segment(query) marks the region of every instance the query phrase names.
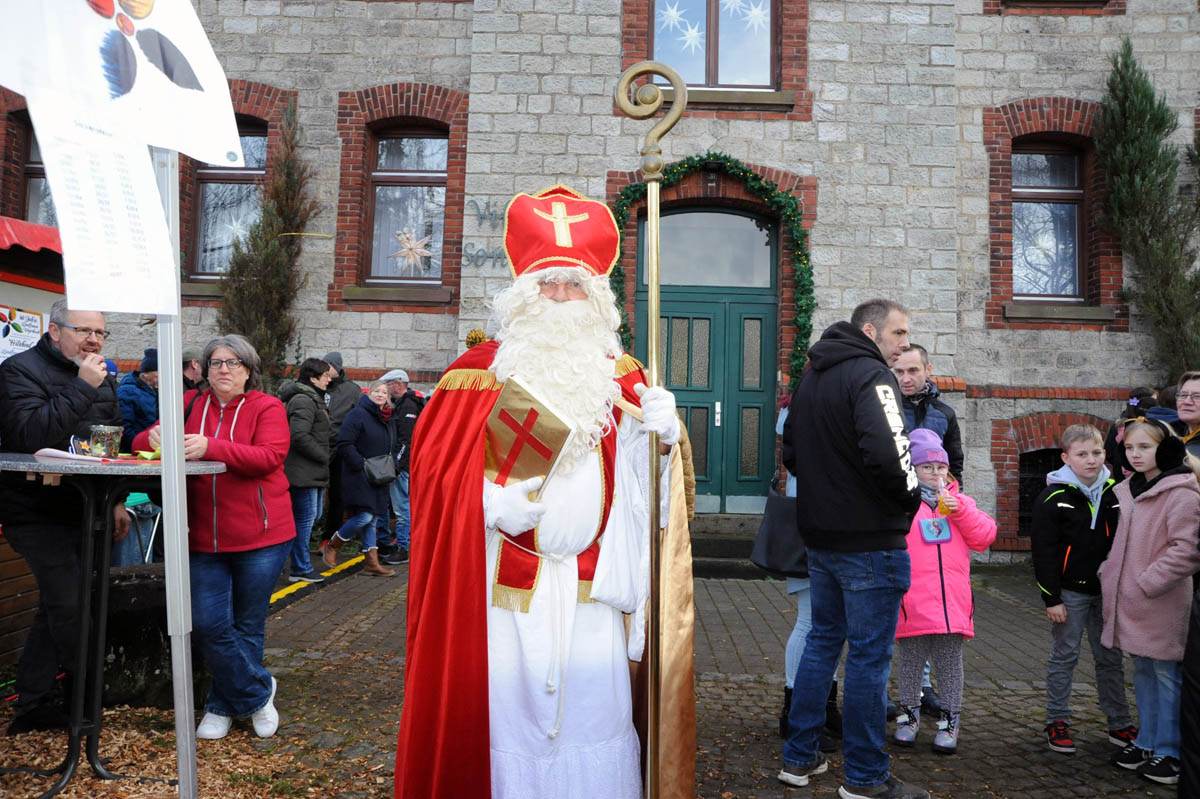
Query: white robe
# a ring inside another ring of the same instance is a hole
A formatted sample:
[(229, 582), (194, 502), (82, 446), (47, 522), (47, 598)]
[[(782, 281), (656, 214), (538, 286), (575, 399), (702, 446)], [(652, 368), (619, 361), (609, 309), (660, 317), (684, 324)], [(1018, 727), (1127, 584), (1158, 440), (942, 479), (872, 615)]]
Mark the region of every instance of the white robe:
[[(595, 538), (602, 515), (602, 468), (599, 453), (593, 453), (573, 473), (553, 475), (541, 498), (548, 508), (539, 526), (538, 545), (544, 557), (528, 613), (492, 607), (492, 586), (501, 534), (489, 534), (487, 549), (489, 693), (492, 799), (638, 799), (642, 795), (639, 743), (633, 724), (627, 647), (622, 612), (608, 603), (577, 601), (578, 579), (576, 558)], [(637, 592), (619, 597), (615, 603), (629, 608), (644, 600), (648, 563), (645, 523), (640, 530), (630, 529), (645, 515), (644, 473), (648, 471), (648, 446), (639, 426), (626, 417), (618, 430), (613, 503), (601, 548), (614, 547), (602, 561), (609, 582)], [(598, 566), (597, 583), (603, 580)]]

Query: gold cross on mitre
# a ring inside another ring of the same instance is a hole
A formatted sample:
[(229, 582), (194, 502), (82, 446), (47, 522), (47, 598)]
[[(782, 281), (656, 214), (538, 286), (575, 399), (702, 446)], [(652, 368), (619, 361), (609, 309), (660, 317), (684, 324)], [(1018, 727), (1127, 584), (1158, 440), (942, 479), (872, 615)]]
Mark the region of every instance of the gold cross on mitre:
[(552, 202), (552, 213), (548, 214), (539, 209), (534, 209), (535, 214), (553, 224), (555, 232), (555, 245), (561, 247), (573, 247), (570, 229), (571, 224), (584, 221), (589, 218), (589, 214), (585, 213), (568, 216), (565, 203), (561, 202)]

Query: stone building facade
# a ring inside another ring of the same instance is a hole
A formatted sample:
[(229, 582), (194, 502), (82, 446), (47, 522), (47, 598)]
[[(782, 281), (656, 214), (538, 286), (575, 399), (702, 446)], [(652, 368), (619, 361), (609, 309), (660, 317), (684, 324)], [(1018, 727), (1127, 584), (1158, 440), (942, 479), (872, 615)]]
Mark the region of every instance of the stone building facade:
[[(638, 151), (650, 124), (621, 117), (612, 98), (618, 76), (629, 64), (668, 53), (668, 39), (707, 18), (710, 30), (727, 18), (764, 35), (771, 54), (765, 85), (744, 87), (704, 75), (690, 90), (689, 112), (662, 143), (668, 162), (712, 152), (740, 163), (800, 201), (815, 286), (814, 335), (868, 297), (891, 296), (912, 308), (913, 339), (929, 348), (944, 396), (959, 410), (967, 454), (965, 484), (1002, 522), (996, 551), (1026, 549), (1017, 534), (1022, 456), (1055, 446), (1056, 433), (1074, 420), (1114, 418), (1130, 386), (1165, 379), (1145, 367), (1146, 328), (1120, 295), (1125, 269), (1118, 244), (1092, 222), (1103, 183), (1090, 145), (1112, 53), (1125, 35), (1180, 119), (1179, 145), (1191, 139), (1200, 103), (1200, 9), (1193, 0), (711, 0), (390, 0), (199, 0), (197, 8), (229, 78), (235, 109), (249, 132), (272, 142), (285, 104), (295, 101), (322, 211), (310, 228), (301, 263), (308, 279), (297, 304), (302, 355), (340, 350), (352, 375), (366, 377), (403, 366), (426, 388), (462, 349), (465, 333), (486, 323), (486, 299), (510, 280), (502, 249), (502, 212), (511, 195), (560, 182), (614, 204), (637, 181)], [(710, 510), (750, 510), (766, 488), (761, 463), (773, 463), (774, 399), (787, 393), (790, 351), (795, 344), (792, 239), (768, 203), (715, 165), (695, 170), (664, 192), (664, 209), (685, 226), (685, 212), (729, 213), (770, 230), (768, 275), (743, 280), (737, 263), (721, 265), (733, 283), (685, 288), (706, 264), (678, 263), (682, 289), (667, 294), (690, 365), (726, 369), (726, 392), (681, 392), (723, 481), (710, 485)], [(436, 138), (440, 166), (408, 182), (440, 193), (445, 208), (431, 232), (441, 269), (415, 279), (372, 278), (382, 239), (373, 233), (374, 200), (413, 175), (382, 174), (380, 143), (390, 137)], [(1047, 189), (1020, 185), (1032, 161), (1073, 166), (1068, 186), (1051, 173), (1053, 203), (1073, 207), (1074, 223), (1053, 216), (1057, 242), (1022, 241), (1074, 259), (1068, 288), (1030, 287), (1029, 276), (1014, 264), (1014, 202), (1023, 226)], [(203, 185), (222, 178), (185, 159), (181, 177), (185, 340), (199, 342), (214, 332), (218, 287), (187, 265), (200, 263), (197, 225)], [(0, 90), (0, 215), (26, 216), (28, 179), (35, 174), (22, 98)], [(625, 303), (637, 337), (640, 203), (634, 201), (624, 233)], [(149, 340), (146, 329), (119, 324), (110, 348), (132, 360)], [(712, 34), (704, 45), (735, 61), (744, 56)], [(728, 421), (715, 427), (721, 401)], [(768, 366), (750, 374), (753, 357)]]

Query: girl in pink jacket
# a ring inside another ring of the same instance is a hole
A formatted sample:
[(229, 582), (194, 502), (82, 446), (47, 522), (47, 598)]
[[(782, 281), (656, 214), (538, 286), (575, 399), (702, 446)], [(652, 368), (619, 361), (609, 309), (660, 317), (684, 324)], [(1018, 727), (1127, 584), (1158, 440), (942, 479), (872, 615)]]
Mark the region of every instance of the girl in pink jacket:
[(1176, 784), (1180, 770), (1180, 698), (1183, 658), (1193, 586), (1192, 576), (1200, 569), (1200, 551), (1197, 547), (1200, 522), (1200, 491), (1194, 459), (1187, 455), (1184, 442), (1162, 422), (1140, 417), (1123, 422), (1124, 464), (1134, 475), (1113, 489), (1120, 503), (1120, 516), (1110, 553), (1098, 570), (1102, 593), (1104, 624), (1101, 640), (1105, 647), (1117, 647), (1134, 657), (1134, 683), (1140, 728), (1136, 739), (1111, 759), (1113, 763), (1160, 784)]
[(896, 663), (901, 712), (908, 717), (898, 725), (893, 741), (902, 746), (913, 746), (919, 729), (922, 673), (928, 659), (937, 674), (942, 703), (942, 723), (932, 743), (933, 751), (949, 755), (956, 753), (963, 691), (963, 669), (962, 650), (964, 639), (974, 635), (969, 550), (983, 551), (996, 539), (996, 522), (977, 507), (973, 499), (959, 492), (958, 485), (949, 474), (948, 457), (936, 432), (919, 428), (910, 434), (912, 464), (921, 483), (922, 500), (906, 539), (911, 562), (911, 585), (902, 602), (897, 630)]

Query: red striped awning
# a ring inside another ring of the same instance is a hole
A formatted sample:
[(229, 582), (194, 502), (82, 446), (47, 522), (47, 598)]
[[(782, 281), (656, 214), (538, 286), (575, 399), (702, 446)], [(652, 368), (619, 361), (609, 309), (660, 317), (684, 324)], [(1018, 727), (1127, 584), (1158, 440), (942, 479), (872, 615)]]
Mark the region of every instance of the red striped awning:
[(62, 248), (59, 232), (56, 227), (45, 226), (9, 217), (0, 216), (0, 250), (6, 250), (16, 246), (34, 252), (45, 249), (61, 254)]

